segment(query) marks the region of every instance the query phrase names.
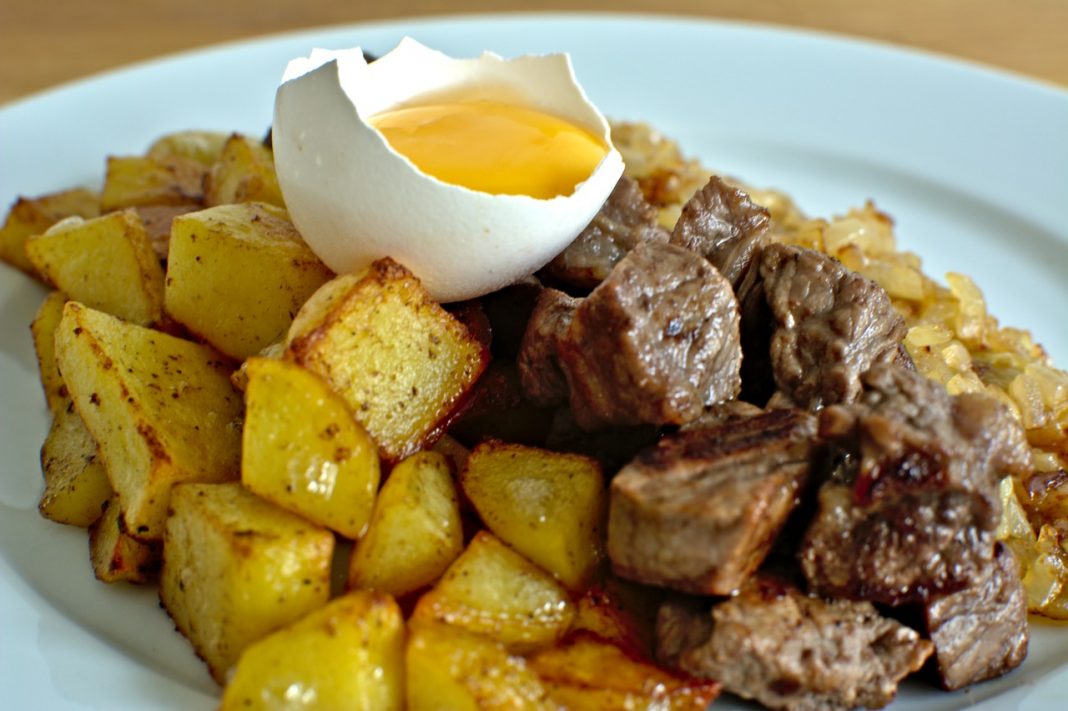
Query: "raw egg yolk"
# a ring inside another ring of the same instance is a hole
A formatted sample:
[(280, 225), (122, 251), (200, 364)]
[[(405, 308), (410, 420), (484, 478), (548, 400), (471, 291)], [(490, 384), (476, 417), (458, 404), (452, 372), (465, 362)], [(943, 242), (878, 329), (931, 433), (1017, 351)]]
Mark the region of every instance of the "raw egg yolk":
[(381, 132), (394, 150), (410, 159), (422, 172), (444, 182), (491, 194), (525, 195), (541, 199), (571, 194), (577, 185), (588, 178), (609, 150), (603, 140), (582, 128), (550, 114), (531, 108), (493, 102), (458, 102), (413, 106), (384, 112), (372, 118), (370, 123)]

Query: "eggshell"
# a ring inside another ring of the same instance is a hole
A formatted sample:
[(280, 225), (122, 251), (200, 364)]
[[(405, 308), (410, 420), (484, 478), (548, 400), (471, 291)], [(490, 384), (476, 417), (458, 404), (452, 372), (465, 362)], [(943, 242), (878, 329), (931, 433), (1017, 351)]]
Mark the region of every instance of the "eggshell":
[[(388, 255), (411, 269), (439, 301), (456, 301), (488, 293), (540, 268), (568, 245), (596, 214), (623, 172), (622, 158), (611, 144), (609, 125), (577, 84), (568, 55), (526, 56), (507, 60), (489, 52), (476, 59), (453, 59), (406, 38), (391, 52), (368, 66), (359, 48), (334, 52), (318, 50), (289, 64), (276, 97), (273, 136), (276, 170), (289, 214), (311, 248), (334, 272), (347, 273), (362, 269), (374, 260)], [(460, 93), (466, 98), (518, 103), (563, 117), (601, 137), (610, 149), (591, 176), (568, 195), (545, 200), (519, 195), (489, 194), (446, 183), (422, 173), (407, 158), (395, 152), (367, 120), (384, 110)]]

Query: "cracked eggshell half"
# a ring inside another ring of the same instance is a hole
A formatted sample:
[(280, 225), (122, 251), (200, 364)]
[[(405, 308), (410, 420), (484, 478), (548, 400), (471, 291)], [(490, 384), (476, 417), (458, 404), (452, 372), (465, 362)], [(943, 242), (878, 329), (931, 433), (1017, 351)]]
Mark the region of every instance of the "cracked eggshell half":
[[(593, 218), (623, 173), (623, 159), (611, 143), (609, 125), (577, 83), (568, 55), (525, 56), (508, 60), (488, 52), (475, 59), (454, 59), (406, 38), (393, 51), (368, 65), (359, 48), (339, 51), (314, 50), (309, 57), (290, 61), (276, 96), (273, 130), (275, 165), (287, 209), (309, 247), (338, 274), (357, 271), (387, 255), (411, 269), (436, 299), (445, 302), (471, 298), (493, 291), (537, 270), (565, 248)], [(518, 104), (553, 114), (588, 130), (603, 141), (609, 150), (590, 176), (569, 195), (542, 200), (522, 195), (490, 194), (447, 183), (422, 173), (409, 159), (395, 151), (368, 120), (386, 110), (460, 95), (466, 100), (488, 100)]]

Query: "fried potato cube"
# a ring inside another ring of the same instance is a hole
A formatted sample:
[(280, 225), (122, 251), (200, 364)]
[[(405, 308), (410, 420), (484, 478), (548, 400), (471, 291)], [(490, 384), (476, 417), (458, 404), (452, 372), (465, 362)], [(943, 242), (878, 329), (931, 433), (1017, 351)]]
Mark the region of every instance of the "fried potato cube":
[(433, 301), (420, 283), (407, 269), (388, 258), (375, 262), (364, 274), (342, 277), (325, 285), (304, 307), (292, 326), (286, 356), (323, 377), (349, 404), (356, 417), (377, 442), (383, 458), (394, 463), (422, 448), (438, 436), (450, 417), (485, 368), (489, 352), (457, 320)]
[(32, 275), (37, 275), (34, 267), (25, 252), (25, 241), (31, 236), (42, 233), (58, 221), (71, 216), (90, 218), (100, 214), (100, 196), (96, 193), (82, 188), (78, 188), (30, 199), (21, 197), (13, 204), (0, 231), (0, 259)]
[(141, 584), (150, 582), (158, 571), (160, 564), (160, 546), (139, 541), (127, 534), (117, 499), (105, 503), (105, 512), (89, 529), (90, 558), (95, 577), (100, 581), (108, 583), (122, 582)]
[(229, 381), (231, 370), (211, 348), (125, 322), (75, 302), (68, 302), (55, 336), (56, 359), (77, 410), (97, 444), (112, 486), (118, 495), (129, 533), (143, 540), (160, 539), (173, 484), (184, 481), (225, 481), (239, 478), (242, 400)]
[(153, 205), (183, 205), (203, 203), (203, 187), (205, 168), (195, 160), (177, 155), (170, 155), (159, 159), (148, 157), (108, 157), (105, 181), (101, 196), (101, 212), (106, 213), (130, 207)]
[(71, 404), (69, 409), (56, 412), (49, 432), (41, 449), (41, 462), (45, 485), (38, 507), (42, 516), (55, 522), (83, 527), (89, 526), (99, 519), (107, 502), (114, 495), (105, 469), (100, 459), (96, 442)]
[(113, 493), (105, 471), (99, 458), (97, 446), (74, 407), (56, 363), (54, 344), (55, 331), (61, 319), (66, 298), (61, 292), (52, 292), (44, 300), (30, 326), (39, 367), (41, 380), (53, 421), (41, 451), (41, 463), (45, 481), (45, 488), (39, 503), (39, 512), (46, 518), (61, 523), (87, 527), (99, 518), (104, 506)]
[(161, 321), (164, 291), (164, 273), (138, 212), (129, 209), (90, 219), (70, 218), (27, 240), (25, 251), (39, 274), (71, 299), (139, 325), (150, 325)]
[(70, 398), (57, 365), (55, 355), (55, 332), (62, 318), (64, 305), (68, 299), (62, 292), (54, 291), (48, 294), (42, 302), (30, 326), (42, 386), (50, 412), (54, 415), (60, 411), (67, 410), (70, 404)]
[(293, 363), (265, 358), (252, 358), (247, 361), (248, 381), (242, 451), (242, 483), (253, 492), (272, 502), (352, 539), (359, 537), (367, 527), (378, 489), (380, 473), (377, 446), (353, 417), (346, 404), (317, 376)]
[(407, 676), (407, 695), (409, 711), (437, 711), (441, 709), (478, 709), (488, 711), (522, 709), (558, 709), (548, 697), (547, 691), (522, 657), (511, 655), (502, 645), (487, 638), (453, 627), (432, 624), (414, 629), (409, 638), (406, 654)]
[(350, 561), (347, 585), (351, 588), (371, 588), (399, 596), (419, 589), (436, 581), (463, 549), (463, 539), (458, 497), (447, 459), (437, 452), (422, 452), (409, 457), (395, 467), (379, 493), (367, 532), (359, 542)]
[(598, 462), (587, 457), (489, 440), (474, 449), (461, 476), (461, 486), (488, 528), (503, 541), (527, 558), (550, 572), (566, 586), (574, 590), (584, 587), (603, 555), (605, 492), (602, 474)]
[(171, 156), (178, 156), (194, 160), (206, 168), (210, 168), (220, 158), (225, 144), (229, 137), (228, 133), (199, 130), (186, 130), (163, 135), (154, 141), (146, 152), (147, 157), (156, 160), (161, 160)]
[(528, 660), (530, 669), (539, 676), (551, 699), (571, 711), (600, 711), (604, 709), (652, 709), (670, 711), (704, 711), (719, 694), (721, 686), (718, 682), (694, 679), (684, 675), (667, 671), (629, 656), (616, 646), (592, 636), (579, 634), (557, 646), (537, 652)]
[(223, 353), (237, 360), (245, 359), (284, 337), (294, 317), (306, 300), (333, 275), (303, 241), (283, 209), (261, 203), (246, 203), (239, 205), (226, 205), (177, 216), (172, 223), (166, 278), (165, 307), (169, 315)]
[[(245, 649), (223, 694), (219, 711), (300, 708), (384, 711), (405, 709), (405, 636), (403, 616), (397, 603), (388, 595), (369, 591), (356, 591), (340, 597), (289, 626), (271, 634)], [(299, 690), (299, 696), (294, 697), (294, 689)]]
[(566, 591), (550, 576), (505, 545), (490, 533), (483, 531), (476, 535), (467, 548), (451, 565), (436, 586), (419, 600), (413, 616), (413, 620), (443, 622), (485, 635), (504, 644), (511, 651), (521, 653), (551, 644), (565, 633), (573, 619), (574, 607)]
[(211, 484), (188, 483), (175, 486), (163, 541), (163, 560), (159, 598), (179, 629), (207, 664), (213, 677), (221, 684), (246, 647), (270, 633), (296, 621), (328, 602), (330, 590), (330, 569), (335, 537), (329, 532), (252, 494), (237, 483)]
[(267, 203), (284, 208), (284, 201), (277, 179), (274, 166), (273, 151), (258, 140), (234, 133), (226, 141), (217, 162), (212, 166), (205, 181), (205, 204), (210, 206), (255, 201)]

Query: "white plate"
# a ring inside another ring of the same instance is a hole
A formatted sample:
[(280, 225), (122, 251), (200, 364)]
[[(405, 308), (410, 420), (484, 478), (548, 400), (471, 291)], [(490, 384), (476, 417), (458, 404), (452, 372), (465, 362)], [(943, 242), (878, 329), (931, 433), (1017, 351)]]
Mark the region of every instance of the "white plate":
[[(578, 75), (595, 102), (611, 117), (650, 121), (712, 167), (791, 192), (812, 215), (843, 212), (870, 197), (896, 218), (900, 242), (922, 255), (930, 272), (961, 271), (974, 276), (1003, 322), (1031, 329), (1061, 365), (1068, 364), (1068, 221), (1068, 92), (942, 58), (834, 37), (745, 25), (640, 17), (546, 15), (401, 21), (292, 34), (177, 56), (79, 82), (0, 109), (0, 203), (77, 184), (99, 185), (105, 155), (139, 153), (162, 132), (195, 127), (262, 133), (270, 121), (273, 93), (286, 61), (314, 47), (362, 46), (381, 53), (406, 33), (449, 53), (470, 55), (489, 48), (505, 55), (562, 50), (572, 52)], [(104, 586), (91, 579), (84, 532), (45, 522), (34, 510), (41, 486), (37, 451), (48, 426), (27, 328), (44, 290), (17, 272), (0, 264), (0, 663), (5, 709), (214, 708), (216, 688), (161, 609), (152, 590)], [(983, 708), (1063, 709), (1068, 680), (1068, 630), (1036, 622), (1028, 661), (1009, 677), (952, 696), (907, 683), (894, 709), (947, 709), (980, 702)]]

